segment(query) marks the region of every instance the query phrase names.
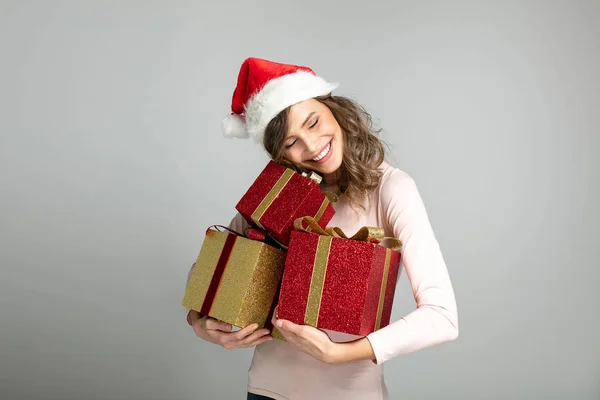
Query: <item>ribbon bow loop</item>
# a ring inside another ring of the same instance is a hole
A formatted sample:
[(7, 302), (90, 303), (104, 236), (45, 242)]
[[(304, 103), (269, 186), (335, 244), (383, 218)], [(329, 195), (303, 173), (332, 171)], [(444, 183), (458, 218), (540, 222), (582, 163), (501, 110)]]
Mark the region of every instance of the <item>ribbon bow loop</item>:
[[(307, 216), (299, 218), (294, 221), (294, 228), (298, 231), (311, 232), (326, 236), (330, 236), (334, 238), (340, 238), (365, 242), (380, 244), (385, 241), (390, 241), (389, 249), (396, 251), (402, 247), (402, 242), (398, 239), (394, 237), (386, 237), (383, 229), (378, 227), (373, 227), (365, 226), (358, 230), (352, 237), (348, 237), (339, 227), (328, 227), (324, 229), (319, 225), (313, 217)], [(305, 222), (308, 226), (304, 226)]]

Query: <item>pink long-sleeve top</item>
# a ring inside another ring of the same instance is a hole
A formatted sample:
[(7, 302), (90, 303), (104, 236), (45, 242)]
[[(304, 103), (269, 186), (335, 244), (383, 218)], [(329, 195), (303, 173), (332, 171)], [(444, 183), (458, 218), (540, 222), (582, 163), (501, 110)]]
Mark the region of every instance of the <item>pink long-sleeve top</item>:
[[(335, 365), (329, 365), (293, 348), (281, 340), (271, 340), (256, 347), (249, 371), (247, 391), (279, 400), (332, 399), (359, 400), (388, 400), (388, 395), (381, 364), (395, 357), (453, 340), (458, 336), (457, 304), (447, 267), (428, 217), (424, 204), (414, 181), (407, 173), (384, 162), (380, 167), (383, 173), (380, 185), (371, 195), (365, 211), (356, 211), (345, 196), (340, 196), (340, 201), (333, 205), (336, 213), (328, 225), (340, 227), (349, 237), (363, 226), (376, 226), (384, 228), (387, 236), (395, 236), (402, 241), (402, 267), (406, 272), (416, 304), (416, 309), (398, 320), (367, 336), (376, 356), (375, 360), (358, 361)], [(326, 331), (334, 342), (352, 341), (360, 337), (330, 331)], [(232, 220), (229, 227), (240, 232), (248, 225), (238, 213)], [(396, 290), (396, 296), (407, 295)]]

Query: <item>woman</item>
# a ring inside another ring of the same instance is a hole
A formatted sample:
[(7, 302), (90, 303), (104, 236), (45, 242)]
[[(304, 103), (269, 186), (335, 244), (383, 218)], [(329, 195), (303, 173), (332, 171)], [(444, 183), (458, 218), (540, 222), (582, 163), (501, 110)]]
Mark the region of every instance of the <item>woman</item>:
[[(365, 225), (383, 227), (387, 236), (395, 236), (402, 241), (402, 258), (417, 306), (413, 312), (366, 337), (360, 337), (322, 330), (277, 319), (272, 320), (285, 337), (287, 342), (272, 340), (268, 330), (250, 326), (233, 333), (230, 325), (189, 312), (188, 321), (198, 336), (229, 349), (256, 346), (249, 374), (248, 399), (368, 399), (379, 400), (389, 398), (383, 378), (382, 363), (395, 357), (456, 339), (458, 333), (457, 310), (454, 293), (445, 263), (415, 183), (409, 175), (385, 162), (383, 145), (372, 129), (369, 114), (351, 100), (331, 94), (337, 85), (325, 81), (307, 67), (281, 64), (250, 57), (242, 64), (232, 102), (232, 113), (224, 122), (225, 135), (229, 137), (250, 137), (262, 143), (271, 158), (298, 171), (315, 171), (323, 177), (322, 190), (337, 192), (340, 200), (334, 206), (336, 213), (328, 225), (339, 227), (349, 236)], [(243, 231), (247, 225), (239, 213), (230, 224), (231, 229)]]

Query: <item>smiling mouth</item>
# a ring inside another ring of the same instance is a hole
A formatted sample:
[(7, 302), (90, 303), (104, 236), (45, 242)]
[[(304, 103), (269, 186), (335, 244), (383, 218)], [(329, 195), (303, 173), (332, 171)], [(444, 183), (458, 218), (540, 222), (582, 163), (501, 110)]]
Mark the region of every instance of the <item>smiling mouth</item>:
[(327, 145), (321, 152), (317, 157), (310, 159), (313, 161), (317, 162), (321, 160), (330, 152), (331, 148), (331, 140)]

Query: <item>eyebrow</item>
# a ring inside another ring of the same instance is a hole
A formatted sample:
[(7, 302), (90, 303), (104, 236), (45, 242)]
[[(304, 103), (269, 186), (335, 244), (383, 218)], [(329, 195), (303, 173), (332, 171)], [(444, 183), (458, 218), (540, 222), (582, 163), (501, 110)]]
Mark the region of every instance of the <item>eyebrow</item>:
[(301, 126), (302, 127), (304, 127), (310, 119), (316, 112), (314, 111), (310, 113), (305, 120)]

